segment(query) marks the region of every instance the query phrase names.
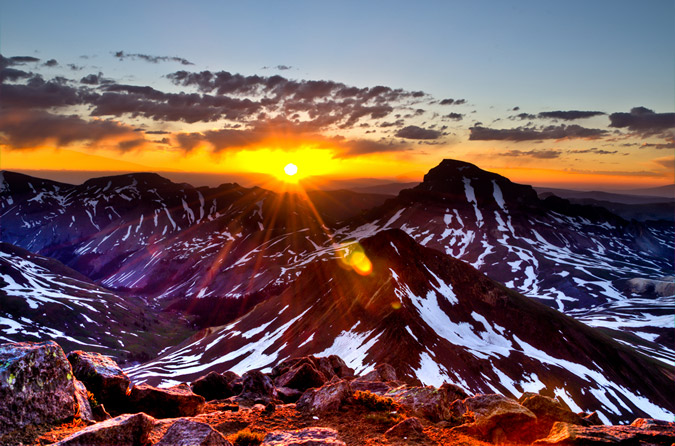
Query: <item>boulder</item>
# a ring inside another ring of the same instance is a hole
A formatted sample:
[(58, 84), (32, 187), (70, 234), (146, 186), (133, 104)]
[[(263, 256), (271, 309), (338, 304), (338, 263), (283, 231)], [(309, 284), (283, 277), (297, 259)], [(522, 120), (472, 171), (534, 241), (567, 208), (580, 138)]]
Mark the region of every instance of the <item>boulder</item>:
[(144, 412), (157, 418), (175, 418), (189, 416), (194, 416), (202, 412), (205, 405), (205, 400), (202, 396), (194, 394), (187, 384), (182, 384), (168, 388), (158, 388), (145, 384), (140, 384), (132, 387), (129, 397), (129, 403), (135, 412)]
[(526, 393), (518, 400), (520, 404), (528, 409), (537, 417), (537, 421), (535, 429), (537, 430), (536, 436), (541, 437), (546, 436), (555, 422), (564, 422), (579, 425), (590, 425), (591, 423), (562, 405), (560, 402), (550, 397), (542, 395), (530, 393)]
[(84, 383), (87, 389), (92, 392), (98, 402), (106, 405), (106, 408), (113, 413), (119, 413), (123, 411), (126, 405), (126, 401), (127, 391), (130, 384), (130, 379), (122, 370), (114, 360), (107, 356), (93, 352), (86, 352), (77, 350), (69, 353), (68, 358), (72, 366), (75, 377)]
[(74, 378), (75, 391), (75, 395), (79, 408), (78, 417), (85, 421), (92, 422), (97, 421), (94, 416), (90, 402), (88, 396), (88, 391), (84, 384), (80, 381)]
[(338, 433), (333, 429), (321, 427), (314, 427), (291, 431), (274, 431), (267, 434), (260, 446), (346, 446), (346, 444), (338, 439)]
[(112, 418), (111, 416), (106, 410), (103, 404), (99, 404), (99, 405), (92, 407), (92, 411), (93, 415), (95, 421), (104, 421)]
[(378, 395), (382, 395), (386, 393), (395, 388), (400, 387), (399, 383), (392, 382), (388, 383), (379, 381), (365, 381), (360, 379), (356, 379), (351, 382), (351, 386), (354, 391), (367, 391)]
[(273, 382), (271, 378), (259, 371), (256, 370), (247, 372), (242, 375), (242, 390), (237, 399), (240, 401), (266, 404), (270, 401), (277, 398), (277, 393)]
[(303, 393), (298, 390), (285, 387), (276, 387), (278, 397), (282, 402), (287, 403), (296, 403)]
[(605, 426), (582, 426), (560, 422), (555, 423), (547, 437), (533, 442), (537, 445), (553, 445), (557, 446), (570, 445), (609, 445), (613, 444), (628, 445), (670, 445), (675, 443), (675, 423), (662, 421), (661, 422), (649, 423), (640, 422), (629, 425)]
[(208, 401), (227, 398), (231, 396), (235, 395), (231, 384), (227, 377), (219, 373), (213, 371), (199, 378), (190, 385), (191, 388), (194, 393), (202, 396)]
[(276, 387), (286, 387), (302, 391), (315, 387), (320, 387), (328, 380), (326, 376), (318, 370), (313, 363), (308, 361), (306, 362), (301, 362), (291, 368), (285, 373), (279, 377), (275, 378), (274, 382)]
[(53, 445), (54, 446), (133, 446), (144, 445), (148, 443), (148, 438), (153, 426), (155, 419), (143, 413), (136, 414), (127, 414), (89, 426), (75, 433)]
[(289, 358), (281, 362), (275, 366), (270, 374), (274, 378), (280, 377), (288, 372), (291, 368), (298, 367), (305, 363), (312, 365), (318, 371), (328, 380), (335, 376), (339, 378), (346, 378), (353, 377), (354, 373), (353, 369), (349, 368), (342, 359), (335, 355), (331, 355), (327, 357), (317, 357), (311, 355), (302, 357)]
[(452, 413), (450, 409), (451, 403), (456, 400), (456, 395), (452, 392), (435, 388), (431, 386), (417, 387), (407, 387), (403, 386), (391, 390), (383, 395), (391, 398), (398, 403), (410, 414), (419, 417), (425, 418), (435, 422), (452, 419)]
[(389, 429), (385, 432), (385, 436), (390, 437), (395, 437), (406, 438), (415, 436), (423, 433), (423, 426), (419, 419), (415, 417), (410, 417), (400, 422)]
[(376, 366), (375, 369), (362, 377), (356, 379), (364, 381), (380, 381), (384, 382), (397, 380), (396, 372), (393, 366), (386, 363), (383, 363)]
[(184, 419), (180, 419), (171, 425), (161, 439), (155, 446), (233, 446), (220, 432), (215, 430), (208, 424), (192, 420)]
[(76, 390), (71, 367), (61, 347), (52, 341), (38, 343), (9, 343), (0, 345), (0, 437), (5, 433), (28, 425), (55, 422), (76, 416), (79, 408), (76, 396)]
[(521, 405), (516, 401), (497, 394), (488, 394), (484, 395), (478, 395), (461, 400), (457, 400), (452, 403), (451, 409), (456, 416), (466, 416), (470, 414), (475, 421), (451, 429), (451, 430), (486, 440), (494, 443), (504, 441), (531, 441), (536, 432), (533, 428), (537, 420), (536, 416), (528, 409)]
[(312, 413), (320, 413), (336, 411), (345, 403), (352, 399), (353, 393), (350, 383), (345, 380), (329, 383), (319, 388), (313, 388), (306, 391), (299, 399), (296, 407), (300, 410)]

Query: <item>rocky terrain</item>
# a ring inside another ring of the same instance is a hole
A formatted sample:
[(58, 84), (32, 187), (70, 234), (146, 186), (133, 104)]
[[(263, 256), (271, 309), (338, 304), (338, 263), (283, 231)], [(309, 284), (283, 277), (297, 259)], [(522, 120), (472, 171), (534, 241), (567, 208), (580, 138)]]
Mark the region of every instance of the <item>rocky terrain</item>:
[(560, 398), (525, 392), (517, 401), (498, 394), (471, 394), (461, 387), (445, 383), (439, 387), (421, 386), (401, 381), (392, 366), (380, 363), (368, 374), (358, 376), (337, 356), (320, 357), (306, 356), (280, 362), (268, 373), (252, 370), (239, 375), (233, 372), (211, 373), (193, 381), (162, 389), (143, 384), (135, 385), (113, 360), (97, 353), (74, 351), (67, 354), (53, 341), (38, 343), (12, 343), (0, 345), (0, 443), (4, 445), (51, 444), (62, 446), (87, 445), (268, 445), (481, 445), (492, 444), (589, 445), (606, 444), (639, 445), (669, 445), (675, 442), (675, 422), (641, 418), (624, 425), (603, 425), (596, 413), (574, 413)]

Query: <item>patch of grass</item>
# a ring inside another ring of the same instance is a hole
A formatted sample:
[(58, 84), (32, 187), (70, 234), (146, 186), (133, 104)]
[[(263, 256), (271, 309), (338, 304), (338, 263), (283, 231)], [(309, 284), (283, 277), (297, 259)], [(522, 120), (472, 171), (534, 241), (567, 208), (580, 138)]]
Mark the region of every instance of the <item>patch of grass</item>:
[(91, 408), (97, 407), (99, 404), (94, 395), (94, 394), (89, 391), (87, 391), (87, 398), (90, 404)]
[(380, 412), (385, 411), (398, 411), (400, 408), (399, 404), (395, 402), (392, 398), (380, 396), (368, 391), (356, 391), (354, 394), (354, 402), (359, 405), (371, 410)]
[(263, 440), (265, 435), (262, 433), (257, 432), (253, 432), (247, 428), (237, 432), (237, 433), (233, 441), (234, 446), (256, 446), (261, 444)]

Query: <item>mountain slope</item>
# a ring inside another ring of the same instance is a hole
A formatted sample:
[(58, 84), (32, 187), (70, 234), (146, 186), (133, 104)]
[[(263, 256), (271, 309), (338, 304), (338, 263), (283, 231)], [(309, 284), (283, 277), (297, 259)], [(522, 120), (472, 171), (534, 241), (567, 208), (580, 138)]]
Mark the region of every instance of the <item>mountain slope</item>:
[(321, 219), (302, 198), (289, 194), (277, 194), (258, 188), (247, 189), (234, 184), (225, 184), (215, 188), (195, 188), (186, 184), (176, 184), (155, 174), (142, 173), (92, 179), (79, 186), (67, 185), (5, 171), (0, 182), (0, 216), (3, 222), (0, 232), (1, 240), (60, 261), (106, 287), (139, 295), (162, 298), (167, 300), (207, 296), (240, 296), (272, 286), (281, 277), (295, 274), (290, 267), (298, 253), (313, 250), (328, 239)]
[(226, 326), (210, 328), (150, 362), (128, 370), (134, 380), (167, 384), (194, 379), (210, 370), (240, 372), (253, 368), (265, 368), (289, 356), (338, 354), (360, 374), (378, 363), (388, 362), (396, 368), (399, 376), (437, 386), (445, 380), (456, 383), (474, 392), (498, 392), (516, 396), (525, 391), (542, 391), (560, 396), (573, 408), (599, 410), (608, 421), (626, 420), (640, 414), (658, 417), (669, 416), (675, 409), (670, 385), (674, 376), (672, 367), (652, 360), (563, 314), (505, 288), (484, 276), (470, 266), (438, 251), (422, 247), (400, 230), (388, 230), (360, 241), (372, 265), (372, 273), (364, 277), (342, 266), (335, 253), (328, 254), (305, 268), (296, 281), (282, 293), (261, 303), (245, 316)]
[(86, 277), (52, 259), (33, 254), (20, 248), (0, 242), (0, 339), (7, 342), (40, 341), (48, 338), (58, 341), (66, 350), (81, 349), (100, 352), (117, 358), (121, 361), (144, 360), (154, 356), (162, 349), (180, 341), (191, 334), (184, 319), (168, 314), (156, 314), (143, 300), (132, 297), (122, 297), (89, 281)]

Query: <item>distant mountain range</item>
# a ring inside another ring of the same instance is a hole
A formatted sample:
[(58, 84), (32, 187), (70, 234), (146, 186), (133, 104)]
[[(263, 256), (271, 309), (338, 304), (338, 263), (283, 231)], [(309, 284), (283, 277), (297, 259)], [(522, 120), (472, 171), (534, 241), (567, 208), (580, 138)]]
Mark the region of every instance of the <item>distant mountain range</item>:
[[(48, 335), (50, 331), (75, 345), (99, 344), (121, 359), (134, 357), (105, 336), (116, 337), (126, 346), (132, 333), (162, 331), (164, 341), (187, 327), (168, 332), (164, 323), (185, 314), (203, 329), (197, 336), (130, 370), (136, 380), (170, 383), (210, 370), (261, 368), (295, 354), (338, 354), (363, 373), (379, 362), (391, 362), (407, 379), (438, 384), (444, 379), (483, 392), (492, 389), (515, 395), (528, 389), (560, 394), (572, 406), (600, 410), (609, 421), (623, 420), (637, 413), (656, 416), (675, 411), (664, 383), (673, 378), (672, 314), (675, 310), (675, 292), (667, 286), (673, 271), (675, 225), (667, 221), (629, 221), (601, 207), (576, 204), (554, 195), (541, 198), (534, 189), (461, 161), (445, 160), (418, 183), (393, 195), (342, 190), (284, 194), (230, 184), (206, 188), (174, 183), (156, 174), (133, 174), (92, 179), (76, 186), (5, 171), (0, 178), (0, 238), (3, 244), (2, 288), (13, 304), (0, 306), (0, 325), (13, 341)], [(103, 313), (119, 323), (104, 331), (88, 306), (64, 304), (83, 296), (107, 307), (127, 304), (125, 316)], [(361, 247), (374, 268), (370, 275), (361, 275), (339, 258)], [(36, 295), (53, 297), (61, 315), (58, 322), (30, 306)], [(158, 325), (133, 331), (126, 328), (141, 322), (139, 308)], [(92, 333), (89, 337), (67, 322), (72, 319)], [(163, 344), (158, 340), (143, 350), (157, 352)], [(45, 269), (30, 266), (38, 258)]]

